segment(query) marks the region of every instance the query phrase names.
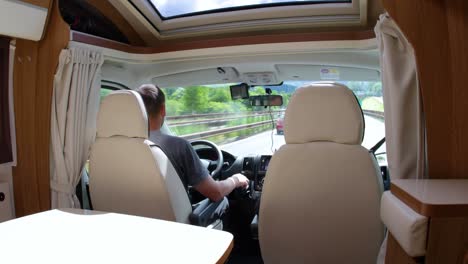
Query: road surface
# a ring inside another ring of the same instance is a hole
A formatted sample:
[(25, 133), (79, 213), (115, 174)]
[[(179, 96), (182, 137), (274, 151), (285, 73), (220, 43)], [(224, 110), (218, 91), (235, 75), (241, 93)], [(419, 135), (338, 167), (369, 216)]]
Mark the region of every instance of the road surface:
[[(277, 150), (281, 146), (285, 144), (285, 140), (283, 135), (277, 135), (275, 130), (271, 131), (268, 131), (237, 141), (220, 146), (224, 150), (237, 156), (245, 156), (251, 154), (261, 154), (270, 155), (275, 151), (272, 151), (272, 131), (273, 133), (273, 150)], [(383, 121), (373, 117), (365, 116), (365, 126), (366, 128), (364, 140), (362, 145), (367, 148), (371, 148), (380, 140), (385, 136), (385, 129)]]

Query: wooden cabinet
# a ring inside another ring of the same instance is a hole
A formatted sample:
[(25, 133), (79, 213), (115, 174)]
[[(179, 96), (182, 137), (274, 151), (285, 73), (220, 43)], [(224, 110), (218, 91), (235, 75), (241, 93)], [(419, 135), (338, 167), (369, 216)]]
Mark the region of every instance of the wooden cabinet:
[[(426, 254), (423, 261), (428, 264), (445, 263), (454, 263), (467, 264), (468, 240), (468, 180), (444, 180), (440, 179), (426, 180), (420, 180), (409, 179), (405, 180), (393, 180), (391, 187), (391, 193), (416, 212), (429, 218), (429, 222)], [(423, 260), (408, 257), (390, 233), (387, 248), (387, 252), (386, 263), (419, 263)]]

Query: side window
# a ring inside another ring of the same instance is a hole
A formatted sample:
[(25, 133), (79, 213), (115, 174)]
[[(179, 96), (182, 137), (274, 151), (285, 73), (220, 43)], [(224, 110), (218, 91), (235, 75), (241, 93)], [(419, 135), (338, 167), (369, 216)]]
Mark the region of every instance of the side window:
[(117, 89), (113, 89), (105, 87), (101, 87), (100, 92), (100, 99), (102, 102), (102, 99), (111, 93), (115, 90)]
[(386, 144), (383, 144), (375, 153), (376, 158), (380, 166), (387, 166), (387, 159), (386, 148)]

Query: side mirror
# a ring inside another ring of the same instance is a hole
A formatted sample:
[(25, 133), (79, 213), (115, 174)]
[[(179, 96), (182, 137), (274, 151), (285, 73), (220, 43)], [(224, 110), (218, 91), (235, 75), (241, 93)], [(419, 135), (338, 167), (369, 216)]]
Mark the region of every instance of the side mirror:
[(250, 97), (250, 101), (252, 106), (282, 106), (283, 104), (283, 97), (280, 95), (260, 95), (258, 96), (252, 96)]

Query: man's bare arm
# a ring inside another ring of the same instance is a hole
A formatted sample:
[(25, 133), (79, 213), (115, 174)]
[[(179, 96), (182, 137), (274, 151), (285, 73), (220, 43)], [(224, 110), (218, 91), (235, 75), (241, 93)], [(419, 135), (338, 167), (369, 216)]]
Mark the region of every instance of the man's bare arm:
[(249, 181), (244, 175), (240, 174), (236, 174), (231, 177), (225, 180), (221, 181), (214, 181), (211, 177), (207, 177), (202, 181), (194, 187), (200, 193), (211, 200), (216, 202), (221, 200), (227, 195), (232, 192), (235, 188), (240, 187), (247, 188)]

